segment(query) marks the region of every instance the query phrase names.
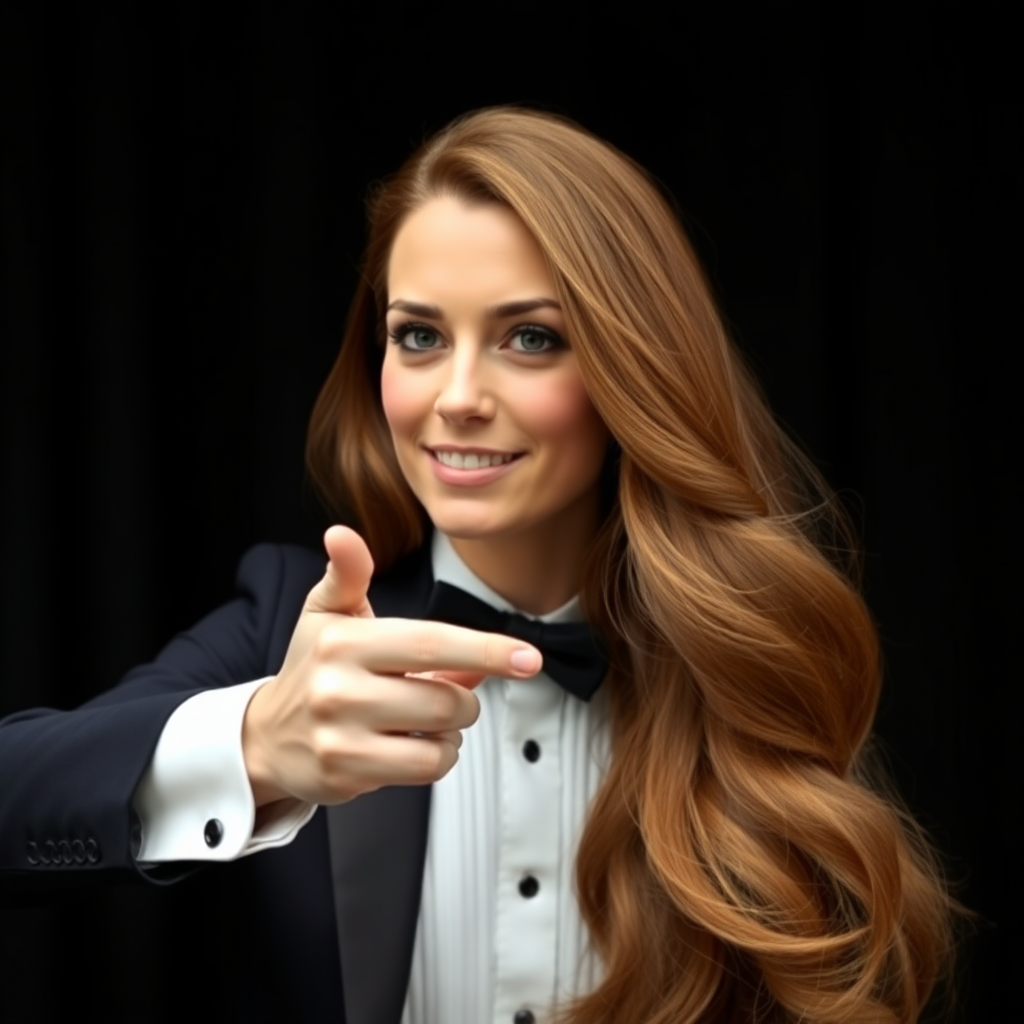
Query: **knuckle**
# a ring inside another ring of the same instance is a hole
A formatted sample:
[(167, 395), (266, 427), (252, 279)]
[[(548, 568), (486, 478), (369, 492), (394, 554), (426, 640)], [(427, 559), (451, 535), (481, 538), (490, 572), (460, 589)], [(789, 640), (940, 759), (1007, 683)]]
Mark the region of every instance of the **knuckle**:
[(430, 692), (427, 696), (427, 704), (425, 716), (430, 731), (440, 731), (451, 726), (457, 715), (459, 706), (458, 697), (453, 688), (453, 684), (438, 682), (430, 685)]
[(332, 713), (337, 701), (338, 693), (337, 681), (322, 673), (317, 673), (310, 682), (308, 700), (310, 709), (315, 718), (321, 719), (329, 717)]
[(324, 790), (331, 795), (331, 802), (343, 802), (379, 787), (371, 781), (367, 772), (367, 753), (357, 740), (340, 732), (336, 729), (323, 728), (316, 731), (311, 744)]
[(310, 747), (319, 764), (326, 770), (348, 769), (359, 760), (364, 754), (365, 737), (361, 730), (331, 722), (320, 724), (313, 728), (310, 738)]
[(415, 779), (424, 782), (436, 781), (450, 770), (451, 765), (447, 763), (450, 759), (450, 755), (445, 751), (453, 751), (451, 744), (440, 739), (425, 739), (417, 743), (412, 758), (411, 770)]
[(321, 671), (314, 674), (309, 687), (309, 704), (311, 715), (320, 720), (332, 720), (346, 707), (354, 703), (356, 699), (355, 688), (352, 678), (345, 673), (325, 671)]
[(441, 640), (435, 631), (424, 628), (419, 628), (412, 637), (411, 651), (417, 666), (434, 666), (438, 663), (441, 653)]
[(507, 661), (504, 650), (507, 641), (502, 637), (492, 634), (485, 634), (482, 639), (481, 662), (482, 668), (492, 674), (502, 674)]
[(440, 765), (439, 744), (434, 741), (425, 741), (417, 745), (418, 749), (415, 759), (414, 771), (418, 777), (428, 781), (438, 778), (438, 772)]
[(327, 775), (334, 771), (345, 756), (344, 746), (340, 740), (336, 730), (322, 727), (314, 729), (310, 738), (310, 748), (316, 763), (322, 774)]
[(313, 644), (313, 654), (320, 661), (334, 661), (350, 657), (357, 641), (351, 623), (344, 621), (336, 621), (326, 625), (319, 631)]

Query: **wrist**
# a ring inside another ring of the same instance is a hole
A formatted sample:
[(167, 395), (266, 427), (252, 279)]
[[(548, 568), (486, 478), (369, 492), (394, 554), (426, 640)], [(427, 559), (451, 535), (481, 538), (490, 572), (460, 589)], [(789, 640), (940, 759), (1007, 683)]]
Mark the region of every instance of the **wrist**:
[(288, 793), (280, 788), (273, 772), (273, 759), (267, 755), (266, 730), (263, 713), (266, 685), (253, 694), (246, 709), (242, 724), (242, 748), (243, 758), (255, 805), (257, 809), (289, 797)]

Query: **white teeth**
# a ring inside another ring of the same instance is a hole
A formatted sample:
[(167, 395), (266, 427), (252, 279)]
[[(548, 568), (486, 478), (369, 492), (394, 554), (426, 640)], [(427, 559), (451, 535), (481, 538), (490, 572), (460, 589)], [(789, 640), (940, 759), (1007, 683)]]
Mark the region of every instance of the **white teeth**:
[(467, 454), (445, 451), (433, 451), (435, 458), (445, 466), (458, 469), (471, 470), (504, 464), (512, 460), (513, 455), (509, 454), (488, 455), (471, 453)]

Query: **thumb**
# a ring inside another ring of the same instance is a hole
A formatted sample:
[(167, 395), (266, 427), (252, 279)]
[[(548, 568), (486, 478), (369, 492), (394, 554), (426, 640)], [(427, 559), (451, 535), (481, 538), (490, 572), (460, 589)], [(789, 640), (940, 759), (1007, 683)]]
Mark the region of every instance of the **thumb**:
[(374, 567), (372, 557), (363, 538), (353, 530), (342, 526), (333, 526), (326, 531), (324, 542), (329, 559), (325, 576), (310, 593), (305, 607), (309, 611), (326, 612), (372, 618), (373, 612), (367, 597), (368, 590)]

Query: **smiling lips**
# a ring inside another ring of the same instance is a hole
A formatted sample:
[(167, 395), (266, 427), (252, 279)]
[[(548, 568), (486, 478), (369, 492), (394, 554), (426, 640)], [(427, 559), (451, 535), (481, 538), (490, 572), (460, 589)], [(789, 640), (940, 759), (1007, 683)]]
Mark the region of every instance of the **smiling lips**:
[(475, 486), (488, 484), (505, 475), (524, 453), (516, 453), (485, 451), (473, 451), (427, 448), (435, 475), (441, 483), (460, 486)]
[(474, 470), (503, 465), (518, 457), (515, 453), (460, 452), (456, 451), (429, 449), (434, 458), (440, 463), (450, 468), (462, 470)]

